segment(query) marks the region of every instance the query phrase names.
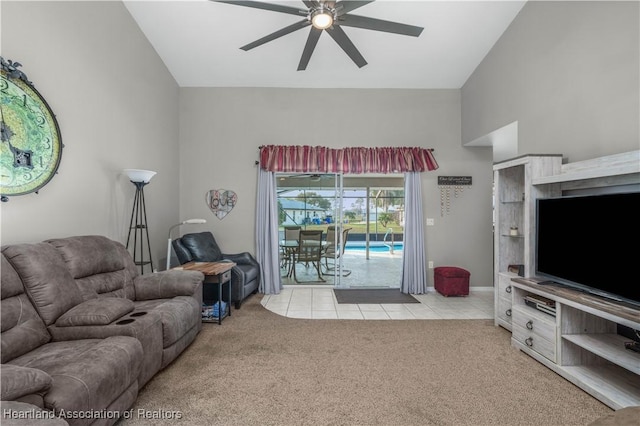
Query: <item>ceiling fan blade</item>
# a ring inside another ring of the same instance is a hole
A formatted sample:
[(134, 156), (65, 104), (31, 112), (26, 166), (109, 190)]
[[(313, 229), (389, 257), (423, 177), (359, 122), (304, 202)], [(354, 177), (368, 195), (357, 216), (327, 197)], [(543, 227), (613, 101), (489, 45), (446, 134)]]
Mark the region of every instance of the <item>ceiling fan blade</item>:
[(368, 63), (360, 53), (341, 27), (335, 24), (333, 27), (326, 29), (329, 34), (336, 42), (354, 62), (360, 69)]
[(334, 7), (336, 8), (338, 16), (341, 16), (354, 10), (361, 7), (373, 2), (374, 0), (363, 1), (351, 0), (344, 0), (336, 3)]
[(272, 11), (296, 15), (299, 16), (307, 13), (307, 11), (298, 9), (293, 7), (275, 4), (267, 3), (256, 1), (225, 0), (210, 0), (216, 2), (248, 7)]
[(305, 70), (308, 64), (312, 54), (316, 46), (320, 36), (322, 32), (322, 30), (312, 27), (306, 42), (304, 50), (297, 69), (299, 71)]
[(302, 0), (303, 2), (309, 9), (319, 7), (320, 5), (319, 1), (315, 0)]
[(420, 35), (424, 28), (420, 27), (383, 20), (356, 15), (342, 15), (337, 25), (346, 26), (372, 30), (399, 34), (404, 35), (417, 37)]
[(240, 48), (245, 51), (252, 49), (261, 45), (298, 30), (310, 25), (310, 22), (305, 19), (295, 23), (279, 30), (273, 33), (259, 39)]

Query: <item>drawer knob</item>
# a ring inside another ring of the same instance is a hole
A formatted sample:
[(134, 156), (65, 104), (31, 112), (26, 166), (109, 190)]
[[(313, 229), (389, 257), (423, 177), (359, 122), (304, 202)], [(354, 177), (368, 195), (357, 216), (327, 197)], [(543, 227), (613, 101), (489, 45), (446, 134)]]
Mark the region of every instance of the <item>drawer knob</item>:
[(532, 347), (533, 345), (533, 339), (530, 337), (526, 339), (525, 342), (527, 346)]
[(530, 330), (533, 330), (533, 324), (531, 320), (526, 323), (526, 328)]
[(506, 293), (510, 293), (512, 292), (512, 288), (510, 285), (506, 287), (505, 290)]
[(506, 310), (505, 314), (510, 317), (512, 315), (512, 311), (513, 310), (509, 309), (507, 310)]

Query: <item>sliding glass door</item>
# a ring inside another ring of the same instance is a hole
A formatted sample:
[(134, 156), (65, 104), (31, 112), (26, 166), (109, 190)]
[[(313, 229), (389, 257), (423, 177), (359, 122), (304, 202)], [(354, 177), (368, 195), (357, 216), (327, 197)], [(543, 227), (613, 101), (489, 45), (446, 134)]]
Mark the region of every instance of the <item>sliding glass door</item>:
[[(380, 177), (371, 176), (345, 177), (339, 174), (281, 174), (277, 176), (279, 219), (279, 232), (281, 244), (281, 273), (283, 284), (322, 284), (340, 287), (400, 287), (402, 271), (404, 208), (404, 180), (401, 175)], [(299, 230), (321, 230), (323, 234), (323, 252), (319, 271), (307, 262), (301, 264), (294, 259)]]
[[(341, 255), (343, 239), (342, 233), (344, 220), (342, 205), (342, 174), (312, 174), (308, 173), (294, 174), (277, 174), (277, 186), (279, 218), (279, 234), (281, 249), (281, 276), (284, 284), (321, 284), (339, 286), (343, 270)], [(322, 231), (322, 246), (317, 263), (312, 249), (304, 253), (306, 257), (299, 261), (300, 255), (303, 251), (299, 246), (304, 242), (300, 237), (300, 231)]]

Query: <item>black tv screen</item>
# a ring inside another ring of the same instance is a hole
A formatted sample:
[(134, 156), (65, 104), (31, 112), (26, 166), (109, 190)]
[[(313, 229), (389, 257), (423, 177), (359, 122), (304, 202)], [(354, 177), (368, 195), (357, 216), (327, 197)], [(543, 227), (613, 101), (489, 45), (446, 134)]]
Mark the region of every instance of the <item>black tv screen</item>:
[(547, 280), (605, 297), (640, 306), (640, 192), (537, 199), (536, 218), (536, 275)]

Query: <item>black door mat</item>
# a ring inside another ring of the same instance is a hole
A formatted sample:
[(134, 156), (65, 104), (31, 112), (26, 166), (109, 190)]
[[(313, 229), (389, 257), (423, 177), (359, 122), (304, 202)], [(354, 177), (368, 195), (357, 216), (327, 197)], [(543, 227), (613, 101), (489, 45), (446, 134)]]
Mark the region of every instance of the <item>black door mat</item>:
[(419, 301), (409, 294), (400, 293), (400, 289), (334, 289), (334, 293), (339, 304), (391, 304), (414, 303), (420, 303)]

